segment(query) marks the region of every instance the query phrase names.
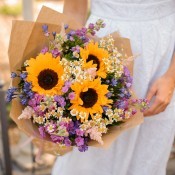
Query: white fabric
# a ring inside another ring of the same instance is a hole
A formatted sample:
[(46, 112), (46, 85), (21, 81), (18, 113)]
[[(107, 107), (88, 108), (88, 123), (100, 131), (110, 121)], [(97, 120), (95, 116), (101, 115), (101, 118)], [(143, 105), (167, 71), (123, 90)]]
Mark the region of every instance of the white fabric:
[[(126, 37), (131, 39), (132, 50), (134, 54), (141, 54), (135, 61), (134, 70), (134, 88), (139, 97), (145, 97), (149, 86), (156, 79), (164, 74), (168, 68), (170, 64), (175, 45), (175, 0), (92, 0), (92, 13), (87, 23), (94, 22), (99, 18), (103, 18), (106, 24), (106, 28), (102, 30), (97, 34), (100, 36), (104, 36), (115, 31), (119, 31), (122, 37)], [(95, 148), (91, 148), (85, 153), (81, 153), (74, 149), (74, 151), (62, 157), (58, 157), (53, 169), (52, 175), (125, 175), (166, 175), (166, 165), (174, 138), (175, 130), (175, 95), (166, 110), (166, 111), (154, 116), (145, 119), (144, 123), (134, 129), (131, 129), (123, 133), (112, 145), (108, 150), (104, 150)], [(105, 13), (106, 6), (109, 8)], [(147, 9), (147, 14), (145, 14), (145, 9)], [(122, 13), (125, 18), (122, 19)], [(127, 7), (131, 8), (129, 11)]]

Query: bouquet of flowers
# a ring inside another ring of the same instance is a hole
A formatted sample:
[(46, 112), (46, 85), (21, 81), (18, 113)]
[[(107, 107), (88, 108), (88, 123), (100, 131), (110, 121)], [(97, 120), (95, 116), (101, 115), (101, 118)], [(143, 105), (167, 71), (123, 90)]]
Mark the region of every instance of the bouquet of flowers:
[[(36, 35), (42, 35), (40, 40), (42, 47), (38, 46), (37, 38), (34, 45), (30, 38), (25, 42), (32, 43), (34, 49), (29, 52), (25, 55), (25, 52), (29, 46), (27, 44), (19, 64), (13, 66), (11, 76), (14, 82), (12, 87), (10, 87), (7, 93), (7, 102), (13, 100), (13, 108), (11, 114), (15, 116), (15, 120), (20, 128), (24, 126), (24, 122), (30, 124), (28, 128), (27, 134), (32, 135), (40, 139), (38, 143), (50, 142), (56, 145), (60, 149), (68, 150), (74, 146), (78, 147), (78, 150), (82, 152), (88, 150), (88, 145), (93, 145), (92, 140), (102, 145), (105, 144), (104, 136), (109, 137), (107, 133), (116, 132), (117, 134), (116, 126), (122, 125), (139, 114), (146, 109), (148, 104), (147, 100), (134, 98), (131, 88), (132, 84), (132, 77), (127, 65), (127, 60), (122, 52), (121, 53), (115, 43), (115, 39), (110, 35), (104, 38), (96, 40), (91, 38), (90, 35), (94, 36), (97, 31), (106, 26), (100, 18), (95, 24), (89, 24), (89, 26), (74, 30), (69, 28), (68, 25), (60, 25), (58, 32), (58, 26), (54, 26), (56, 30), (52, 30), (51, 24), (34, 23), (30, 36), (34, 35), (34, 30), (41, 32)], [(38, 48), (39, 52), (35, 49)]]

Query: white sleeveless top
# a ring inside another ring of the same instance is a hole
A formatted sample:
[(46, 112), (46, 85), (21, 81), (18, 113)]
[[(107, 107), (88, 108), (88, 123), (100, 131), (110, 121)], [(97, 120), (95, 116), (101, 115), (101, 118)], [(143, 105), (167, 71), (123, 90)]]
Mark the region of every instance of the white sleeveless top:
[[(88, 20), (87, 24), (96, 22), (100, 18), (102, 18), (106, 24), (106, 27), (96, 34), (101, 37), (116, 31), (120, 32), (121, 36), (129, 38), (131, 42), (132, 50), (135, 55), (139, 53), (139, 57), (135, 59), (134, 68), (134, 88), (139, 97), (145, 97), (148, 89), (151, 83), (166, 72), (170, 64), (174, 50), (175, 42), (175, 0), (92, 0), (91, 9), (91, 14)], [(73, 152), (58, 158), (51, 175), (81, 175), (135, 175), (165, 175), (165, 169), (173, 140), (175, 131), (175, 95), (171, 103), (167, 108), (166, 111), (154, 116), (145, 119), (144, 124), (133, 129), (123, 133), (112, 145), (108, 150), (91, 148), (85, 153), (79, 153), (75, 148)]]
[(99, 15), (104, 18), (114, 19), (131, 20), (139, 20), (143, 21), (144, 20), (159, 19), (162, 17), (170, 15), (174, 13), (175, 9), (173, 8), (175, 5), (175, 1), (173, 0), (93, 0), (92, 3), (91, 10), (92, 14), (96, 14), (97, 16)]

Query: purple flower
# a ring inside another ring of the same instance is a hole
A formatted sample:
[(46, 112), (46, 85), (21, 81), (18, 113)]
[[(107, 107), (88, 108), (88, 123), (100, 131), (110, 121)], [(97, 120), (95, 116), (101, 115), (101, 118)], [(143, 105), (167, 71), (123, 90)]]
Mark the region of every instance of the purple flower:
[(75, 98), (75, 94), (76, 93), (73, 92), (69, 93), (68, 97), (71, 101), (72, 100)]
[(70, 41), (74, 41), (74, 39), (71, 35), (69, 39)]
[(13, 99), (13, 95), (14, 97), (16, 90), (17, 92), (17, 88), (16, 87), (12, 87), (8, 89), (7, 92), (6, 101), (9, 102)]
[(16, 87), (13, 87), (9, 88), (7, 93), (12, 94), (16, 91), (17, 91), (17, 88)]
[(69, 122), (69, 123), (67, 127), (67, 131), (69, 132), (69, 135), (74, 135), (75, 133), (76, 126), (75, 126), (73, 121)]
[(55, 97), (54, 95), (54, 100), (57, 102), (59, 102), (61, 98), (61, 96), (56, 95)]
[(130, 72), (128, 68), (125, 66), (124, 67), (124, 75), (126, 76), (130, 76)]
[(72, 81), (66, 81), (65, 83), (65, 87), (66, 86), (70, 87), (72, 83), (70, 82)]
[(84, 138), (80, 137), (77, 137), (75, 140), (75, 142), (78, 147), (84, 145)]
[(23, 88), (24, 89), (28, 90), (27, 91), (31, 90), (31, 84), (27, 82), (25, 82)]
[(48, 37), (50, 34), (48, 31), (48, 26), (47, 25), (43, 25), (42, 28), (42, 29), (44, 33), (44, 35)]
[(126, 89), (125, 88), (121, 88), (120, 91), (121, 93), (125, 94)]
[(52, 34), (55, 40), (56, 34), (56, 32), (52, 32)]
[(69, 25), (67, 24), (65, 24), (64, 27), (65, 30), (68, 29)]
[(132, 103), (137, 103), (137, 99), (132, 99)]
[(13, 98), (13, 96), (7, 95), (5, 100), (7, 101), (5, 102), (10, 102)]
[(65, 93), (70, 89), (66, 86), (65, 86), (63, 87), (62, 88), (62, 92)]
[(83, 131), (79, 129), (74, 130), (76, 131), (76, 135), (79, 136), (83, 136), (84, 135), (84, 131)]
[(40, 104), (40, 102), (44, 99), (44, 95), (35, 94), (34, 99), (35, 97), (36, 103), (36, 104)]
[(28, 99), (24, 97), (20, 99), (21, 104), (23, 105), (27, 105), (28, 101)]
[(117, 107), (121, 109), (127, 109), (129, 104), (127, 100), (122, 100), (118, 102)]
[(107, 111), (109, 107), (105, 106), (101, 107), (104, 109), (102, 110), (106, 112)]
[(133, 85), (130, 83), (126, 83), (126, 87), (129, 88)]
[(87, 28), (84, 27), (81, 29), (82, 33), (86, 34), (87, 32)]
[(45, 138), (46, 136), (46, 134), (44, 126), (39, 126), (39, 132), (42, 138)]
[(94, 24), (92, 23), (90, 23), (88, 27), (90, 29), (94, 29)]
[(29, 103), (29, 107), (30, 106), (33, 108), (40, 104), (40, 103), (44, 98), (44, 96), (43, 95), (35, 94), (34, 95), (34, 96), (31, 100), (30, 98), (28, 105)]
[(51, 52), (54, 57), (58, 57), (60, 55), (60, 51), (56, 48), (54, 48)]
[(17, 74), (14, 72), (11, 73), (11, 78), (13, 78), (17, 77)]
[(130, 92), (128, 92), (125, 94), (125, 98), (129, 99), (131, 96)]
[(128, 76), (127, 79), (127, 83), (130, 83), (132, 85), (133, 78), (130, 76)]
[(23, 79), (25, 79), (27, 76), (27, 72), (24, 72), (20, 74), (20, 78)]
[(32, 99), (30, 99), (28, 103), (28, 105), (32, 107), (32, 108), (36, 107), (37, 103), (36, 105), (36, 102), (34, 98)]
[(80, 52), (80, 48), (77, 44), (77, 46), (71, 48), (72, 53), (73, 52), (75, 52), (79, 53)]
[(54, 143), (62, 143), (64, 141), (64, 137), (59, 136), (55, 135), (51, 134), (53, 135), (50, 135), (51, 139)]
[(74, 123), (74, 127), (77, 129), (78, 127), (79, 129), (80, 123), (79, 121), (75, 121)]
[(84, 152), (88, 150), (88, 146), (86, 145), (81, 145), (83, 146), (79, 146), (78, 149), (80, 152)]
[(117, 80), (113, 78), (111, 81), (111, 85), (114, 86), (118, 85), (117, 84)]
[(46, 33), (48, 32), (48, 26), (44, 24), (42, 27), (43, 32)]
[(74, 30), (71, 30), (69, 34), (69, 35), (74, 36), (76, 34)]
[(30, 91), (27, 93), (27, 95), (31, 100), (34, 96), (34, 92)]
[(90, 39), (87, 37), (84, 36), (81, 38), (86, 45), (87, 41), (88, 43)]
[(61, 96), (54, 96), (54, 100), (59, 103), (60, 106), (63, 107), (66, 105), (65, 98)]
[(42, 116), (44, 115), (44, 111), (41, 111), (39, 106), (35, 106), (34, 108), (33, 106), (33, 109), (37, 115)]
[(69, 126), (67, 127), (72, 128), (74, 127), (74, 123), (75, 122), (71, 121), (69, 122)]
[(67, 128), (68, 128), (69, 124), (67, 122), (63, 122), (63, 121), (59, 123), (59, 125), (64, 127)]
[(49, 50), (48, 47), (45, 46), (41, 51), (42, 54), (46, 54), (48, 51)]
[(87, 28), (83, 27), (81, 30), (77, 30), (75, 31), (77, 36), (81, 37), (86, 35), (87, 31)]
[(105, 95), (109, 98), (113, 95), (111, 92), (109, 92)]
[(137, 110), (135, 109), (132, 110), (132, 115), (135, 115), (137, 112)]
[(64, 141), (64, 142), (67, 147), (71, 146), (72, 143), (69, 138), (65, 138)]

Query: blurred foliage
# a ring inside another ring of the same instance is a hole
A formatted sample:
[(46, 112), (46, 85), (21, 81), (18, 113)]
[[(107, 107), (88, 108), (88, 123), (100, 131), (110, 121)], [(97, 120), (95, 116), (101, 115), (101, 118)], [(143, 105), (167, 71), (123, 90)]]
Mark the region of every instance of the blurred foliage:
[(0, 14), (13, 16), (17, 16), (21, 15), (22, 11), (22, 5), (20, 2), (19, 4), (13, 5), (9, 5), (5, 4), (0, 7)]

